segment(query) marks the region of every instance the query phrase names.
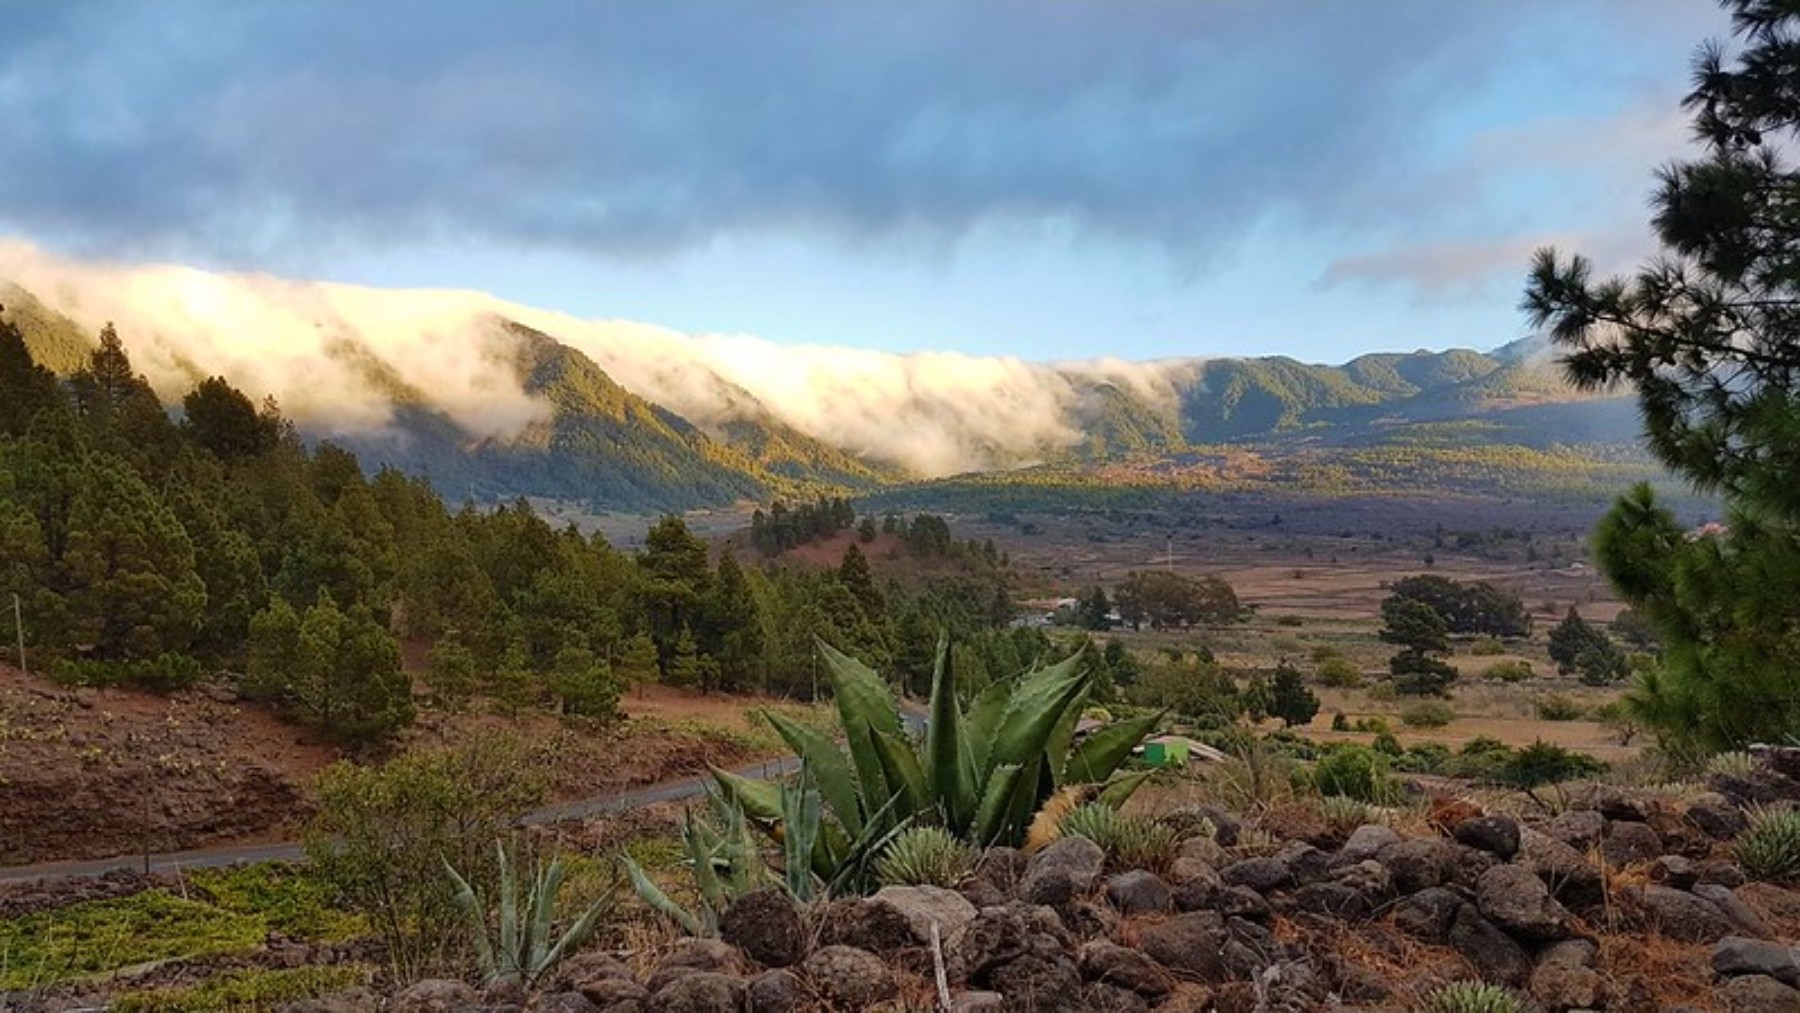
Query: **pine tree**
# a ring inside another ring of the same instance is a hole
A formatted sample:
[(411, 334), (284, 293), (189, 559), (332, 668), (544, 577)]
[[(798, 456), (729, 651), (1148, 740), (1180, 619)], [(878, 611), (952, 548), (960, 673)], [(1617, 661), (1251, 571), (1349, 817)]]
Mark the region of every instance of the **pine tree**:
[(837, 579), (852, 596), (860, 608), (864, 619), (871, 622), (880, 622), (885, 614), (885, 600), (876, 586), (872, 572), (865, 556), (857, 545), (853, 543), (846, 547), (837, 572)]
[(1316, 695), (1307, 687), (1299, 670), (1284, 660), (1276, 668), (1270, 690), (1270, 714), (1282, 720), (1285, 727), (1309, 724), (1320, 710), (1320, 702)]
[(659, 673), (657, 650), (654, 642), (647, 634), (637, 633), (626, 640), (622, 647), (617, 669), (627, 682), (637, 687), (641, 696), (645, 686), (657, 681)]

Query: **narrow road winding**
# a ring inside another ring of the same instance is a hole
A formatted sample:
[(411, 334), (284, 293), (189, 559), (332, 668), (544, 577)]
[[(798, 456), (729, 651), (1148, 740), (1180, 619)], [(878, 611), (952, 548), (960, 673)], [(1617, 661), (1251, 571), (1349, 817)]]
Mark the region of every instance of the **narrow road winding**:
[[(254, 845), (227, 845), (164, 853), (124, 855), (100, 859), (57, 861), (0, 868), (0, 883), (46, 882), (79, 877), (90, 877), (121, 870), (168, 874), (184, 868), (211, 867), (270, 861), (304, 861), (303, 846), (296, 841)], [(549, 805), (526, 814), (518, 821), (524, 825), (554, 824), (661, 802), (677, 801), (702, 795), (708, 778), (695, 778), (679, 781), (665, 782), (631, 790)], [(789, 755), (744, 766), (734, 772), (740, 776), (758, 779), (784, 776), (799, 770), (799, 759)]]

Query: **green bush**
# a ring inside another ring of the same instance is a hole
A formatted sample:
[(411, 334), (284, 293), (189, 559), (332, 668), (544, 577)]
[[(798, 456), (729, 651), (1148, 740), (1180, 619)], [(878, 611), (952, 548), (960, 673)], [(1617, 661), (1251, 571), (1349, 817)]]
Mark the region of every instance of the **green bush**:
[(185, 654), (165, 653), (153, 659), (131, 661), (59, 658), (51, 664), (50, 673), (51, 679), (64, 685), (102, 687), (128, 686), (159, 693), (167, 693), (190, 687), (204, 676), (205, 668), (198, 659)]
[(1584, 709), (1574, 699), (1562, 694), (1551, 694), (1537, 698), (1533, 705), (1537, 716), (1540, 720), (1558, 722), (1580, 720), (1585, 714)]
[(1316, 762), (1311, 773), (1315, 789), (1323, 796), (1339, 795), (1370, 804), (1391, 804), (1399, 795), (1398, 786), (1391, 776), (1388, 757), (1370, 748), (1356, 745), (1337, 746)]
[(1438, 702), (1424, 702), (1409, 706), (1401, 711), (1399, 715), (1401, 722), (1409, 727), (1424, 728), (1434, 728), (1446, 726), (1457, 718), (1456, 712), (1449, 705)]
[(443, 871), (446, 861), (485, 890), (499, 878), (492, 843), (508, 833), (516, 817), (541, 803), (548, 793), (547, 761), (519, 740), (504, 736), (478, 736), (453, 749), (405, 754), (378, 768), (336, 763), (318, 777), (318, 811), (308, 827), (306, 851), (319, 877), (336, 888), (351, 908), (366, 916), (381, 936), (396, 977), (407, 981), (451, 965), (457, 944), (455, 928), (460, 922), (453, 885)]
[(1517, 787), (1526, 788), (1595, 776), (1605, 772), (1607, 765), (1593, 757), (1558, 746), (1538, 741), (1517, 751), (1507, 759), (1503, 772), (1503, 781)]
[(1338, 711), (1333, 714), (1331, 725), (1331, 730), (1335, 732), (1348, 732), (1352, 729), (1350, 723), (1344, 712)]
[(1428, 993), (1417, 1008), (1417, 1013), (1523, 1013), (1527, 1008), (1522, 1000), (1502, 987), (1478, 982), (1462, 981), (1439, 987)]
[(1483, 674), (1483, 678), (1497, 680), (1509, 683), (1515, 683), (1534, 678), (1534, 671), (1530, 662), (1522, 659), (1510, 659), (1495, 664), (1487, 668)]
[(1490, 636), (1477, 638), (1470, 644), (1469, 653), (1473, 656), (1496, 656), (1505, 653), (1505, 646), (1496, 638)]
[(1735, 841), (1734, 850), (1738, 861), (1747, 875), (1757, 879), (1780, 883), (1800, 883), (1800, 810), (1769, 810), (1753, 814), (1748, 829)]
[(1361, 669), (1347, 658), (1340, 655), (1333, 655), (1316, 662), (1315, 679), (1320, 685), (1335, 688), (1358, 688), (1363, 685), (1364, 679)]
[(975, 850), (939, 827), (921, 826), (908, 828), (895, 837), (882, 852), (876, 862), (877, 877), (885, 885), (927, 885), (948, 888), (955, 888), (973, 868), (978, 855)]

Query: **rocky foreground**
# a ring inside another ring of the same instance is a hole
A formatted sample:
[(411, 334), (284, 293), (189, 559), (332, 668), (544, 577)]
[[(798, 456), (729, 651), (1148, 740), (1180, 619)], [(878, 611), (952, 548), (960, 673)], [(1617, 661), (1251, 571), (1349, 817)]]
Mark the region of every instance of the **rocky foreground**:
[(777, 890), (742, 897), (723, 917), (720, 939), (685, 939), (633, 967), (607, 952), (584, 952), (562, 966), (553, 985), (535, 995), (429, 980), (388, 998), (360, 991), (292, 1005), (292, 1013), (362, 1010), (593, 1013), (905, 1009), (986, 1010), (1407, 1010), (1439, 984), (1476, 979), (1511, 988), (1531, 1009), (1800, 1011), (1800, 891), (1746, 879), (1729, 846), (1756, 808), (1800, 805), (1800, 754), (1786, 753), (1748, 774), (1713, 778), (1708, 791), (1680, 796), (1597, 787), (1578, 792), (1562, 812), (1522, 817), (1461, 802), (1434, 804), (1431, 821), (1408, 834), (1378, 823), (1335, 832), (1318, 813), (1290, 812), (1250, 827), (1219, 808), (1191, 812), (1198, 828), (1164, 870), (1110, 869), (1101, 849), (1083, 837), (1064, 838), (1030, 857), (1010, 849), (992, 849), (961, 888), (889, 887), (868, 898), (837, 900), (803, 911)]

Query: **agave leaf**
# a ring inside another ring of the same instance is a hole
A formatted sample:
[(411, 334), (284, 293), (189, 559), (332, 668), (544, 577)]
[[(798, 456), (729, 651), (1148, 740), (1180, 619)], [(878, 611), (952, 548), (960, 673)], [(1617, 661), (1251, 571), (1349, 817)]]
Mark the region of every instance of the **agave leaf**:
[(1062, 777), (1062, 784), (1101, 783), (1107, 781), (1131, 752), (1161, 721), (1164, 713), (1160, 711), (1149, 715), (1113, 722), (1094, 731), (1069, 753)]
[(872, 815), (860, 836), (846, 843), (831, 872), (827, 887), (828, 895), (843, 892), (847, 885), (861, 880), (872, 863), (873, 857), (899, 833), (911, 824), (911, 819), (901, 819), (884, 832), (882, 828), (889, 818), (895, 800), (891, 800)]
[(1091, 684), (1085, 680), (1083, 688), (1074, 700), (1064, 708), (1061, 717), (1054, 725), (1046, 741), (1044, 753), (1045, 770), (1049, 773), (1052, 791), (1061, 787), (1064, 761), (1069, 754), (1076, 726), (1085, 708)]
[(801, 758), (803, 766), (816, 781), (821, 796), (836, 818), (852, 836), (859, 833), (865, 819), (856, 781), (843, 752), (828, 735), (772, 712), (766, 716), (780, 735)]
[(1005, 716), (1016, 680), (1010, 677), (994, 681), (980, 693), (966, 713), (962, 726), (960, 751), (964, 770), (969, 780), (972, 801), (987, 782), (993, 767), (993, 745)]
[(898, 810), (907, 818), (914, 818), (932, 808), (933, 799), (928, 789), (925, 776), (912, 745), (901, 736), (871, 732), (872, 742), (883, 769), (884, 777), (897, 803)]
[(592, 935), (602, 914), (614, 907), (615, 891), (611, 889), (594, 901), (578, 919), (568, 927), (557, 941), (531, 970), (531, 980), (527, 984), (534, 984), (537, 979), (554, 967), (572, 950), (584, 944)]
[(1007, 812), (1000, 839), (1006, 844), (1016, 844), (1022, 840), (1028, 829), (1033, 816), (1044, 802), (1053, 795), (1053, 789), (1041, 755), (1023, 768), (1017, 784), (1007, 802)]
[(479, 966), (490, 979), (498, 976), (499, 969), (496, 963), (494, 950), (488, 931), (484, 906), (472, 886), (445, 860), (443, 864), (455, 887), (454, 901), (464, 913), (469, 924)]
[(826, 663), (841, 723), (862, 789), (862, 795), (869, 805), (887, 796), (878, 758), (864, 728), (898, 735), (901, 727), (898, 704), (888, 686), (873, 670), (822, 641), (818, 640), (817, 645)]
[(1107, 782), (1095, 797), (1094, 803), (1109, 806), (1116, 810), (1122, 807), (1131, 796), (1151, 775), (1151, 771), (1139, 771), (1116, 777)]
[(1004, 826), (1011, 797), (1020, 781), (1022, 769), (1019, 765), (1004, 765), (995, 769), (986, 784), (981, 801), (977, 809), (974, 826), (974, 843), (984, 847), (998, 840)]
[(1074, 658), (1026, 676), (1011, 694), (1011, 701), (993, 742), (991, 766), (1025, 765), (1038, 759), (1044, 752), (1050, 736), (1069, 708), (1086, 691), (1087, 678), (1067, 662)]
[(564, 867), (560, 857), (556, 857), (546, 866), (540, 866), (536, 884), (531, 900), (531, 928), (527, 950), (529, 955), (522, 968), (528, 980), (543, 968), (552, 944), (553, 921), (556, 895), (560, 890), (564, 875)]
[(803, 903), (813, 900), (815, 878), (812, 869), (814, 851), (818, 841), (822, 819), (822, 805), (819, 792), (811, 787), (810, 771), (803, 765), (798, 784), (784, 787), (782, 794), (784, 835), (782, 839), (785, 881), (790, 894)]
[(726, 801), (742, 808), (746, 814), (758, 820), (775, 821), (781, 819), (780, 786), (777, 782), (756, 780), (711, 766), (710, 772)]
[(926, 730), (924, 773), (931, 797), (941, 801), (946, 809), (944, 820), (953, 827), (964, 827), (972, 817), (974, 804), (975, 765), (967, 743), (962, 740), (964, 733), (956, 693), (953, 663), (947, 634), (940, 634), (931, 690), (929, 723)]
[(694, 936), (704, 936), (708, 934), (700, 920), (669, 898), (632, 858), (622, 855), (618, 858), (626, 870), (635, 893), (654, 909), (676, 921), (685, 931)]
[(499, 864), (499, 879), (498, 898), (499, 902), (498, 947), (502, 973), (517, 973), (517, 956), (520, 952), (518, 933), (520, 925), (518, 908), (517, 884), (510, 851), (503, 843), (496, 842)]

